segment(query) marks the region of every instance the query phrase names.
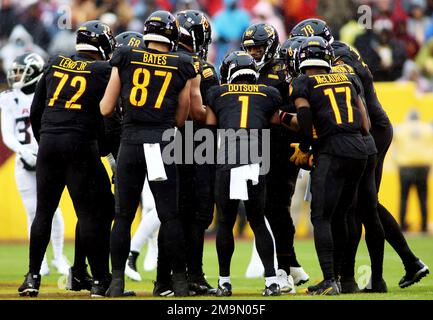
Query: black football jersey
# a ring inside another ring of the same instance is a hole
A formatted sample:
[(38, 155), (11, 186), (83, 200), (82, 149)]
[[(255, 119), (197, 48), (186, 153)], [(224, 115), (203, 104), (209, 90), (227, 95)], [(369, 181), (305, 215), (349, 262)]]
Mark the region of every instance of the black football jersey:
[(294, 101), (298, 98), (304, 98), (309, 101), (310, 106), (313, 118), (313, 123), (317, 137), (318, 146), (321, 152), (325, 151), (337, 155), (358, 158), (365, 158), (366, 153), (365, 146), (361, 133), (362, 121), (361, 113), (357, 107), (356, 100), (362, 90), (351, 79), (350, 74), (340, 73), (335, 73), (331, 74), (320, 74), (310, 76), (302, 75), (295, 79), (292, 84), (291, 95)]
[(202, 60), (201, 61), (202, 68), (201, 75), (201, 81), (200, 88), (204, 106), (205, 105), (208, 105), (207, 99), (207, 95), (208, 91), (211, 87), (216, 86), (220, 84), (217, 72), (216, 71), (214, 66), (206, 61)]
[(356, 49), (341, 42), (335, 40), (333, 46), (337, 63), (345, 63), (352, 67), (354, 71), (360, 79), (364, 89), (364, 94), (366, 102), (366, 106), (368, 110), (371, 121), (372, 127), (387, 127), (390, 125), (390, 121), (377, 96), (373, 81), (373, 76), (368, 66), (364, 61)]
[(156, 143), (161, 142), (163, 132), (167, 129), (175, 127), (175, 118), (179, 95), (188, 80), (195, 77), (199, 71), (191, 56), (178, 52), (170, 52), (164, 53), (150, 49), (138, 49), (127, 47), (120, 47), (115, 53), (110, 63), (118, 69), (122, 85), (121, 92), (121, 102), (123, 110), (122, 139), (131, 143)]
[(38, 135), (45, 133), (63, 133), (78, 134), (84, 139), (96, 139), (98, 132), (98, 128), (102, 119), (99, 107), (99, 103), (103, 96), (111, 73), (111, 67), (107, 61), (96, 61), (84, 53), (79, 53), (71, 56), (56, 55), (50, 59), (45, 67), (44, 74), (38, 85), (32, 105), (32, 120), (35, 124), (35, 129)]
[[(240, 129), (245, 129), (246, 135), (242, 135), (238, 137), (229, 137), (228, 139), (236, 140), (236, 163), (230, 163), (228, 158), (230, 154), (233, 154), (233, 150), (228, 150), (230, 143), (224, 143), (225, 150), (218, 149), (217, 159), (219, 164), (224, 163), (220, 168), (229, 168), (245, 164), (238, 161), (241, 157), (239, 143), (247, 141), (251, 138), (250, 133), (252, 129), (257, 129), (257, 137), (259, 152), (261, 152), (261, 135), (262, 129), (266, 129), (270, 127), (270, 120), (281, 104), (281, 96), (277, 89), (263, 85), (241, 84), (224, 84), (224, 85), (212, 87), (208, 92), (209, 106), (217, 116), (218, 128), (227, 130), (232, 129), (237, 132)], [(220, 158), (225, 156), (225, 160)]]
[(287, 81), (287, 70), (284, 62), (280, 60), (274, 59), (261, 68), (259, 72), (259, 77), (257, 83), (276, 88), (279, 91), (282, 98), (282, 105), (286, 106), (288, 103), (288, 97), (289, 99), (288, 92), (289, 84)]

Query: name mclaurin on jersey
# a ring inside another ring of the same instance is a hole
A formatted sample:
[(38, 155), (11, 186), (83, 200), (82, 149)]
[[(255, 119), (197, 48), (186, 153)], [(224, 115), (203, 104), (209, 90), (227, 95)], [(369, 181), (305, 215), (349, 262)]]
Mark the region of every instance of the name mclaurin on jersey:
[(326, 84), (331, 83), (346, 82), (350, 81), (346, 74), (325, 74), (321, 75), (317, 75), (311, 76), (316, 80), (317, 84)]

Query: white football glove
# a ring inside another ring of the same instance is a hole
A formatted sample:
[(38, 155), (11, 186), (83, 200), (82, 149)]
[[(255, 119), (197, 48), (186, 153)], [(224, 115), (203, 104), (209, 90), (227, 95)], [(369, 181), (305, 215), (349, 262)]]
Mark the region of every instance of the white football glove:
[(21, 159), (24, 164), (25, 168), (28, 170), (35, 169), (36, 165), (37, 157), (35, 153), (29, 148), (25, 146), (21, 146), (21, 147), (18, 152), (18, 155)]

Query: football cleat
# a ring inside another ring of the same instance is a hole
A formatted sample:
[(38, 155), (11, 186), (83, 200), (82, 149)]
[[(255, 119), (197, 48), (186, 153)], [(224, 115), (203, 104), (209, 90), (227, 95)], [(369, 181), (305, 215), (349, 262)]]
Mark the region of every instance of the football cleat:
[(127, 297), (136, 296), (135, 292), (133, 291), (125, 291), (124, 288), (125, 286), (124, 279), (118, 278), (113, 278), (108, 289), (107, 290), (105, 294), (106, 297)]
[(173, 286), (170, 284), (166, 284), (161, 282), (155, 281), (154, 282), (153, 296), (158, 297), (169, 297), (174, 296)]
[(220, 286), (219, 284), (216, 292), (216, 296), (219, 297), (227, 297), (232, 296), (232, 287), (231, 283), (226, 282)]
[(386, 283), (382, 278), (380, 281), (376, 281), (372, 282), (371, 278), (369, 282), (367, 285), (362, 291), (364, 293), (386, 293), (388, 292)]
[(340, 292), (337, 283), (334, 279), (330, 279), (332, 280), (324, 280), (318, 284), (313, 286), (309, 286), (307, 290), (307, 293), (311, 295), (338, 295)]
[(399, 282), (399, 286), (402, 288), (405, 288), (410, 286), (420, 281), (421, 279), (429, 274), (429, 270), (428, 266), (424, 264), (421, 260), (417, 260), (413, 265), (413, 266), (406, 268), (406, 273), (401, 279)]
[(189, 290), (195, 292), (196, 295), (213, 295), (216, 293), (216, 289), (211, 286), (207, 281), (204, 274), (200, 275), (201, 276), (190, 275), (188, 279)]
[(339, 281), (337, 283), (339, 282), (340, 286), (339, 285), (340, 293), (345, 294), (349, 294), (358, 293), (361, 291), (358, 286), (358, 285), (355, 280), (354, 277), (341, 277)]
[(19, 295), (22, 296), (26, 296), (35, 297), (38, 295), (40, 286), (41, 279), (41, 275), (39, 274), (34, 274), (29, 272), (25, 275), (25, 279), (23, 283), (18, 289)]
[(276, 271), (277, 281), (280, 287), (281, 293), (285, 293), (296, 294), (293, 277), (291, 275), (287, 275), (287, 273), (282, 269), (280, 269)]
[(90, 294), (92, 298), (98, 298), (105, 297), (107, 291), (110, 285), (111, 281), (111, 276), (112, 275), (108, 276), (103, 279), (94, 279), (92, 284), (92, 288), (91, 289)]
[(174, 294), (174, 296), (179, 297), (185, 297), (190, 295), (190, 293), (186, 276), (184, 273), (176, 273), (172, 275), (172, 282)]
[(66, 258), (65, 256), (61, 256), (59, 259), (55, 259), (51, 261), (52, 266), (56, 268), (58, 273), (65, 275), (69, 275), (69, 271), (70, 267), (69, 263)]
[(137, 270), (136, 264), (138, 255), (139, 254), (135, 252), (131, 252), (128, 257), (127, 262), (125, 268), (125, 275), (129, 277), (131, 280), (136, 281), (142, 281), (141, 275), (140, 274)]
[(299, 286), (309, 281), (309, 276), (304, 270), (302, 267), (290, 267), (290, 274), (293, 278), (294, 284), (297, 286)]
[(66, 290), (77, 291), (85, 290), (90, 291), (92, 287), (93, 281), (92, 277), (89, 274), (87, 270), (87, 266), (85, 269), (81, 270), (77, 270), (72, 267), (71, 267), (69, 271), (66, 287)]
[(281, 294), (281, 290), (279, 284), (275, 283), (274, 283), (267, 287), (265, 285), (265, 288), (262, 293), (263, 296), (280, 296)]

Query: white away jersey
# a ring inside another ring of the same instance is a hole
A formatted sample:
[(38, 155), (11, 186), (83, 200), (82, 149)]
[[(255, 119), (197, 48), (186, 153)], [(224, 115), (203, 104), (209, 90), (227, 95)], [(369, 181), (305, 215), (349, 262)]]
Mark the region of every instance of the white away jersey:
[(0, 93), (0, 106), (2, 114), (1, 119), (1, 128), (3, 140), (6, 146), (16, 153), (20, 145), (26, 145), (36, 152), (38, 147), (37, 142), (34, 137), (30, 122), (30, 109), (34, 94), (25, 95), (20, 89), (12, 89)]

